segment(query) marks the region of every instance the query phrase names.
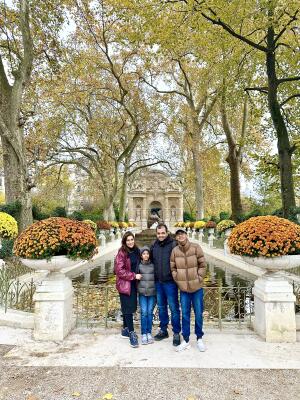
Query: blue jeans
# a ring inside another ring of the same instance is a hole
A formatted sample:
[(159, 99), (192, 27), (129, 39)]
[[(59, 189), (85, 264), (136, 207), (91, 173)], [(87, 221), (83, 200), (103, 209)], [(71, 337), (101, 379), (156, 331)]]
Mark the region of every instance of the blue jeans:
[(203, 303), (203, 290), (202, 288), (193, 293), (189, 293), (180, 291), (180, 299), (182, 315), (182, 335), (185, 341), (189, 341), (190, 331), (190, 324), (191, 306), (193, 306), (195, 317), (195, 332), (197, 339), (201, 338), (204, 334), (202, 329), (203, 323), (203, 318), (202, 316), (204, 304)]
[(157, 299), (158, 311), (159, 309), (160, 329), (166, 333), (169, 321), (168, 310), (168, 304), (171, 312), (171, 318), (172, 328), (174, 333), (180, 333), (181, 329), (180, 318), (180, 312), (178, 298), (178, 288), (175, 282), (168, 282), (164, 283), (156, 282)]
[(141, 315), (141, 334), (144, 334), (151, 333), (152, 330), (153, 312), (155, 305), (156, 301), (156, 297), (154, 296), (145, 296), (140, 294), (139, 296), (139, 300)]

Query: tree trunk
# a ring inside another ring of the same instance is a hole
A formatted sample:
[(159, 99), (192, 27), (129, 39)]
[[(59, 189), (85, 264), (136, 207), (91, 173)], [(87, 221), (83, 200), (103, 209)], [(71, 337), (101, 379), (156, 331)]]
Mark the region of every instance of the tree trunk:
[(113, 205), (113, 203), (108, 203), (110, 204), (106, 204), (103, 210), (103, 216), (104, 220), (109, 221), (114, 221), (115, 219), (115, 215)]
[(126, 209), (127, 195), (127, 191), (128, 181), (129, 175), (128, 177), (129, 171), (129, 165), (131, 158), (131, 156), (132, 152), (130, 152), (128, 156), (126, 158), (124, 164), (124, 171), (122, 183), (121, 188), (120, 198), (119, 215), (119, 220), (124, 222), (125, 218)]
[(240, 174), (240, 158), (233, 153), (231, 153), (226, 160), (228, 162), (230, 170), (230, 186), (231, 204), (231, 208), (232, 212), (231, 217), (235, 222), (239, 222), (239, 216), (243, 213), (241, 197)]
[(245, 136), (246, 130), (246, 125), (248, 113), (248, 107), (247, 96), (245, 99), (243, 113), (243, 119), (242, 123), (240, 145), (239, 149), (237, 148), (237, 144), (227, 118), (226, 101), (226, 84), (224, 79), (223, 93), (221, 99), (221, 111), (222, 123), (223, 129), (225, 134), (228, 147), (228, 155), (226, 160), (229, 165), (230, 171), (230, 184), (231, 206), (231, 217), (235, 222), (239, 222), (239, 217), (243, 211), (242, 206), (241, 195), (240, 174), (240, 170), (242, 157), (241, 157), (243, 145), (243, 140)]
[(26, 166), (24, 166), (22, 161), (18, 158), (10, 143), (2, 136), (3, 159), (5, 186), (5, 199), (7, 203), (15, 202), (18, 201), (21, 206), (20, 212), (18, 218), (19, 231), (23, 231), (28, 226), (32, 223), (32, 208), (31, 197), (28, 189), (27, 188), (27, 173)]
[(272, 26), (268, 28), (267, 41), (269, 50), (266, 54), (266, 61), (268, 81), (268, 103), (271, 116), (277, 135), (277, 143), (279, 162), (280, 175), (282, 204), (284, 217), (288, 217), (290, 208), (296, 206), (293, 177), (292, 162), (291, 158), (292, 154), (288, 133), (284, 119), (282, 115), (278, 98), (278, 82), (276, 74), (275, 46), (274, 37), (274, 29)]
[(192, 151), (193, 163), (195, 174), (195, 191), (196, 213), (196, 219), (199, 220), (204, 218), (204, 207), (203, 184), (203, 170), (201, 162), (199, 156), (200, 158), (200, 156), (199, 142), (197, 138), (194, 142), (194, 146), (192, 147)]
[[(29, 17), (30, 12), (28, 0), (19, 0), (19, 24), (21, 35), (23, 48), (18, 59), (18, 68), (14, 68), (14, 84), (10, 85), (8, 77), (5, 70), (2, 57), (0, 52), (0, 133), (3, 149), (3, 156), (5, 183), (5, 192), (6, 202), (14, 202), (19, 201), (21, 206), (20, 212), (18, 220), (19, 224), (19, 231), (23, 230), (32, 223), (32, 212), (26, 156), (23, 131), (19, 124), (19, 120), (21, 115), (21, 105), (25, 87), (29, 82), (31, 74), (33, 59), (33, 43), (31, 35)], [(10, 65), (11, 69), (14, 66)]]

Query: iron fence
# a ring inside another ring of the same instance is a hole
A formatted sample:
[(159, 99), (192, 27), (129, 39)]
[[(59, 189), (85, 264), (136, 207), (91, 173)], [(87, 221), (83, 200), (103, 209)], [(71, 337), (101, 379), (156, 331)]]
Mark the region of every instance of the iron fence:
[(36, 287), (32, 278), (29, 282), (22, 282), (18, 279), (0, 279), (0, 307), (3, 307), (5, 312), (9, 309), (15, 309), (29, 312), (33, 312), (34, 308), (34, 304), (33, 297)]
[[(228, 324), (236, 327), (249, 326), (251, 323), (251, 317), (253, 314), (253, 298), (251, 286), (245, 287), (238, 286), (234, 287), (204, 287), (204, 310), (203, 315), (204, 321), (204, 325), (214, 327), (221, 329)], [(87, 285), (77, 284), (75, 287), (75, 299), (74, 304), (77, 326), (94, 327), (98, 326), (111, 327), (121, 323), (121, 315), (119, 297), (113, 285)], [(154, 324), (158, 324), (159, 320), (157, 307), (155, 307), (153, 320)], [(135, 317), (136, 322), (139, 322), (139, 307)]]

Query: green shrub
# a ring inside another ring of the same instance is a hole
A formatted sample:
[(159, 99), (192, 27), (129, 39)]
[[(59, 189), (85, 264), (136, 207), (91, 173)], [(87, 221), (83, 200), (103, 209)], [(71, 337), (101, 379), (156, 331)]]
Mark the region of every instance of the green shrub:
[(67, 217), (67, 215), (65, 207), (57, 207), (52, 211), (51, 216), (56, 217)]
[(228, 220), (230, 217), (230, 213), (228, 212), (222, 211), (219, 213), (219, 217), (220, 221), (223, 220)]
[(81, 211), (75, 211), (70, 215), (70, 219), (73, 219), (79, 221), (83, 221), (85, 219), (91, 219), (89, 218), (85, 218), (85, 217)]
[(41, 220), (46, 219), (50, 217), (50, 214), (45, 213), (41, 211), (39, 206), (35, 205), (32, 206), (33, 219), (36, 220)]
[(195, 220), (195, 216), (192, 214), (188, 212), (184, 211), (183, 216), (183, 220), (187, 222), (188, 220), (189, 222), (192, 221), (194, 222)]
[(19, 201), (15, 201), (15, 202), (8, 203), (0, 205), (0, 211), (4, 212), (12, 216), (16, 219), (18, 219), (21, 209), (21, 204)]
[(5, 259), (13, 256), (13, 251), (14, 239), (2, 239), (1, 244), (2, 246), (0, 250), (0, 257), (1, 259)]
[[(288, 216), (286, 216), (287, 219), (295, 223), (300, 224), (300, 221), (298, 221), (297, 216), (297, 214), (300, 214), (300, 207), (292, 207), (290, 208), (289, 209)], [(284, 218), (283, 217), (283, 208), (281, 208), (276, 210), (271, 214), (273, 215)]]

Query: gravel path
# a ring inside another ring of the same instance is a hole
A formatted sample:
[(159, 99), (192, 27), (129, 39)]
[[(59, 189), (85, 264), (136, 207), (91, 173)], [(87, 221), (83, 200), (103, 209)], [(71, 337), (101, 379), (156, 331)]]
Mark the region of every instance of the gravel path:
[(0, 400), (72, 400), (76, 399), (93, 400), (107, 399), (120, 400), (231, 400), (299, 400), (300, 386), (300, 370), (253, 370), (225, 369), (149, 368), (131, 368), (105, 367), (101, 368), (77, 367), (18, 367), (11, 365), (2, 359), (0, 363)]

